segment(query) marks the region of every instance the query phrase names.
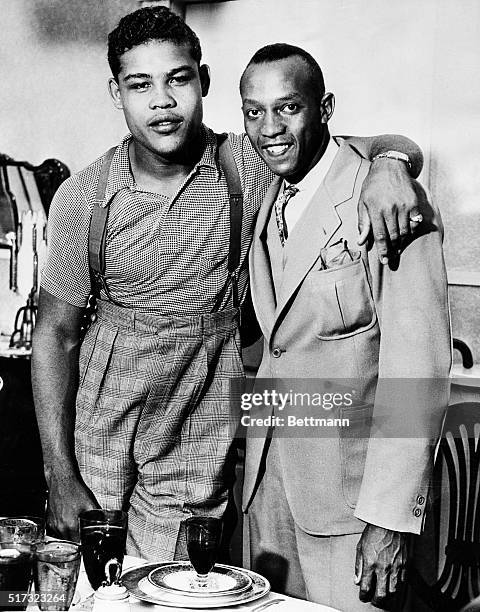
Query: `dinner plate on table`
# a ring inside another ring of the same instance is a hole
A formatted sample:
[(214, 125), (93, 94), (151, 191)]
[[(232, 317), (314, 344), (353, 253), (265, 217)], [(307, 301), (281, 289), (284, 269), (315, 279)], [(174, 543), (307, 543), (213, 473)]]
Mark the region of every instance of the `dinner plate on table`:
[[(216, 565), (213, 572), (217, 571), (221, 577), (215, 592), (199, 595), (191, 591), (185, 591), (178, 587), (182, 582), (187, 572), (191, 572), (195, 575), (192, 566), (187, 562), (177, 562), (148, 564), (126, 571), (122, 576), (123, 583), (132, 595), (138, 599), (150, 603), (180, 608), (203, 609), (210, 609), (233, 606), (247, 603), (262, 598), (270, 592), (270, 584), (264, 577), (252, 571), (227, 565)], [(176, 582), (177, 578), (173, 578), (173, 584), (168, 580), (169, 576), (179, 576), (183, 573), (182, 581)], [(224, 585), (232, 588), (225, 588), (222, 593), (218, 589)]]
[(171, 594), (178, 594), (196, 597), (218, 597), (238, 595), (250, 589), (252, 585), (252, 578), (246, 574), (244, 570), (223, 564), (215, 564), (214, 568), (209, 572), (207, 583), (203, 586), (199, 586), (196, 577), (196, 573), (189, 562), (171, 562), (153, 570), (148, 574), (148, 579), (154, 586)]

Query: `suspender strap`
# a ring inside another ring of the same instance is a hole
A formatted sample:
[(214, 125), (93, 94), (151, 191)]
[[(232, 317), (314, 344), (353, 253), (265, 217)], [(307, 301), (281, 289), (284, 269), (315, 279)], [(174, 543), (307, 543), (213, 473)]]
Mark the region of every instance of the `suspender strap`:
[(95, 199), (90, 222), (88, 246), (89, 262), (92, 284), (92, 294), (99, 298), (100, 288), (103, 288), (109, 299), (111, 299), (104, 279), (105, 267), (105, 249), (107, 225), (109, 210), (109, 205), (103, 206), (104, 202), (109, 173), (111, 164), (116, 147), (112, 147), (106, 154), (101, 169)]
[(228, 263), (228, 270), (231, 274), (239, 265), (241, 253), (241, 239), (243, 208), (243, 194), (240, 179), (228, 138), (224, 137), (219, 147), (219, 156), (220, 164), (225, 176), (228, 185), (230, 209), (230, 243)]
[(243, 193), (240, 179), (227, 134), (217, 135), (219, 157), (219, 161), (226, 180), (229, 194), (230, 231), (228, 265), (227, 263), (228, 275), (227, 281), (217, 297), (213, 311), (217, 311), (220, 307), (227, 292), (229, 284), (232, 283), (232, 295), (233, 305), (236, 309), (239, 305), (238, 287), (237, 285), (238, 273), (237, 269), (240, 262), (241, 254), (241, 242), (243, 207)]

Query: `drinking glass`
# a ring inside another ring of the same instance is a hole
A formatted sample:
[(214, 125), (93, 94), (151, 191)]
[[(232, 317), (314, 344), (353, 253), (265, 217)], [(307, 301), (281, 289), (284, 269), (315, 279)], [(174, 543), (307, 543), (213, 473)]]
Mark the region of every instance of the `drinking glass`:
[(40, 611), (60, 611), (69, 610), (74, 595), (79, 573), (81, 553), (79, 543), (67, 541), (51, 541), (46, 543), (37, 545), (34, 555), (33, 569), (35, 588), (35, 599)]
[(96, 590), (105, 582), (110, 584), (118, 580), (121, 573), (125, 549), (127, 532), (127, 514), (120, 510), (98, 509), (81, 512), (79, 518), (80, 538), (85, 569), (91, 586)]
[(25, 543), (32, 543), (43, 542), (45, 535), (45, 519), (38, 516), (21, 516), (17, 517), (13, 517), (0, 519), (0, 539), (4, 540), (8, 540)]
[(201, 588), (206, 588), (208, 583), (208, 574), (212, 569), (216, 561), (221, 542), (222, 532), (222, 519), (202, 516), (196, 516), (188, 518), (185, 522), (186, 526), (187, 549), (190, 561), (197, 574), (196, 578), (197, 586)]
[(0, 541), (0, 610), (26, 610), (28, 599), (32, 573), (32, 561), (33, 557), (31, 544), (4, 539)]

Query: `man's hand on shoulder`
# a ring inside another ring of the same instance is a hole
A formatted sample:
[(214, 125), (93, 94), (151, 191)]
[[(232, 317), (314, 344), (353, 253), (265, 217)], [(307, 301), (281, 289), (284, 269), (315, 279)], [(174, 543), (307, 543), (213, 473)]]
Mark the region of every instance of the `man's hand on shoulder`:
[(408, 548), (409, 534), (398, 532), (367, 524), (363, 532), (357, 547), (355, 566), (355, 583), (360, 586), (359, 597), (362, 602), (370, 602), (376, 607), (388, 610), (395, 596), (400, 596), (405, 579), (408, 554)]
[(359, 233), (360, 231), (359, 244), (364, 244), (372, 231), (381, 264), (387, 264), (389, 257), (397, 257), (404, 243), (410, 239), (411, 235), (419, 225), (421, 217), (415, 188), (406, 163), (399, 160), (387, 158), (381, 158), (372, 162), (369, 173), (364, 181), (358, 205)]
[(49, 493), (49, 500), (47, 520), (47, 524), (55, 536), (71, 540), (79, 540), (78, 521), (78, 515), (83, 511), (98, 508), (100, 507), (92, 492), (74, 474), (56, 474), (52, 471), (47, 478)]

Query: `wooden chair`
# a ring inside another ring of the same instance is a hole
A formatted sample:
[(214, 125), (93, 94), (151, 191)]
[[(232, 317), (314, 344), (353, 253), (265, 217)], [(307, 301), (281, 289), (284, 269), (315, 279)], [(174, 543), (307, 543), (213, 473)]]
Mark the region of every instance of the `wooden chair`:
[(431, 585), (427, 584), (418, 571), (412, 567), (409, 573), (409, 581), (416, 594), (435, 612), (456, 612), (480, 594), (480, 402), (466, 402), (450, 406), (447, 413), (435, 463), (433, 481), (435, 536), (436, 544), (439, 548), (439, 569), (437, 581)]

